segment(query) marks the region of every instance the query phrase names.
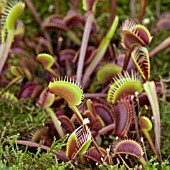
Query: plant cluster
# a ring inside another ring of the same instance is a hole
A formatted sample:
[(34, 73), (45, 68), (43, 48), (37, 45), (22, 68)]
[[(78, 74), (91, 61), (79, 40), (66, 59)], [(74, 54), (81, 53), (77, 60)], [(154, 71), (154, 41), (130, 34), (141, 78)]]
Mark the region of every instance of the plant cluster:
[[(157, 162), (161, 163), (162, 159), (160, 146), (161, 142), (161, 125), (158, 95), (163, 95), (161, 83), (152, 80), (151, 75), (151, 67), (150, 58), (161, 50), (169, 46), (169, 38), (166, 38), (160, 45), (150, 52), (148, 52), (148, 48), (152, 42), (154, 32), (162, 29), (165, 25), (169, 30), (169, 14), (166, 14), (164, 18), (159, 20), (156, 29), (149, 31), (142, 21), (147, 5), (147, 1), (140, 1), (140, 10), (139, 19), (125, 19), (120, 26), (120, 37), (118, 43), (113, 41), (119, 22), (119, 17), (115, 15), (116, 4), (115, 1), (111, 1), (110, 27), (105, 36), (99, 33), (99, 28), (95, 17), (96, 7), (99, 2), (96, 0), (83, 0), (82, 5), (85, 12), (83, 14), (78, 11), (79, 4), (79, 0), (75, 0), (72, 7), (65, 17), (58, 13), (48, 16), (42, 23), (33, 4), (30, 0), (25, 0), (24, 2), (18, 1), (12, 2), (8, 4), (1, 15), (1, 20), (0, 68), (2, 88), (0, 92), (0, 96), (2, 100), (6, 100), (20, 106), (21, 102), (24, 98), (28, 99), (27, 114), (20, 113), (12, 116), (12, 120), (5, 115), (5, 121), (11, 122), (5, 124), (9, 130), (6, 135), (15, 133), (19, 127), (21, 135), (13, 140), (16, 145), (17, 151), (19, 151), (18, 145), (26, 145), (32, 147), (38, 147), (39, 149), (35, 154), (34, 162), (38, 156), (41, 149), (50, 150), (51, 160), (51, 164), (57, 164), (56, 158), (64, 162), (71, 162), (76, 166), (80, 168), (90, 167), (90, 168), (98, 166), (107, 168), (122, 167), (129, 169), (134, 167), (140, 169), (149, 165), (147, 150), (151, 149), (151, 154), (155, 156)], [(30, 8), (40, 28), (40, 33), (30, 38), (24, 38), (24, 23), (18, 19), (23, 12), (26, 5)], [(1, 130), (1, 140), (6, 149), (4, 152), (9, 152), (10, 144), (10, 139), (3, 139), (4, 135)], [(69, 136), (65, 145), (57, 149), (53, 147), (55, 140), (64, 140)], [(18, 120), (17, 116), (22, 117), (23, 122), (18, 122), (16, 127), (12, 125)], [(28, 121), (26, 116), (30, 114), (31, 124), (27, 125)], [(35, 109), (39, 110), (38, 115), (34, 114)], [(56, 8), (59, 9), (59, 4), (56, 0)], [(31, 156), (28, 153), (27, 158), (23, 157), (23, 161)], [(11, 107), (10, 112), (15, 113)], [(10, 92), (12, 86), (14, 90)], [(39, 147), (39, 141), (42, 145)], [(2, 165), (6, 163), (1, 162)], [(32, 120), (38, 120), (38, 122)]]

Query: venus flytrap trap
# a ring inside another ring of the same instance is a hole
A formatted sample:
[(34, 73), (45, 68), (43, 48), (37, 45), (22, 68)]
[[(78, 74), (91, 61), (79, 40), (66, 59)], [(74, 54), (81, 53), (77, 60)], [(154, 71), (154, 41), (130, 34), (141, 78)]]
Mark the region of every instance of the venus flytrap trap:
[(122, 67), (116, 64), (115, 64), (110, 63), (106, 64), (100, 67), (98, 71), (97, 72), (97, 79), (99, 82), (100, 83), (104, 84), (110, 81), (112, 78), (113, 77), (121, 73), (122, 71)]
[(125, 95), (134, 95), (135, 93), (136, 92), (141, 93), (143, 91), (143, 87), (141, 82), (139, 78), (138, 77), (137, 73), (133, 71), (131, 71), (131, 75), (127, 72), (125, 72), (122, 74), (117, 75), (119, 76), (113, 77), (114, 83), (110, 86), (107, 97), (107, 101), (113, 104), (118, 100)]
[(15, 103), (16, 102), (17, 103), (18, 102), (18, 98), (12, 93), (11, 94), (8, 90), (7, 92), (3, 92), (3, 94), (1, 91), (0, 94), (2, 93), (2, 95), (0, 95), (0, 97), (3, 99), (11, 101)]
[(115, 117), (116, 121), (115, 126), (115, 130), (114, 135), (115, 135), (122, 138), (123, 136), (123, 138), (127, 137), (127, 134), (129, 130), (130, 126), (132, 122), (133, 115), (136, 114), (135, 111), (135, 107), (133, 102), (130, 97), (131, 96), (126, 96), (128, 97), (121, 98), (119, 102), (117, 104), (115, 110)]
[(77, 128), (70, 136), (67, 143), (66, 152), (66, 156), (68, 156), (70, 160), (71, 158), (72, 160), (79, 154), (84, 154), (87, 150), (92, 141), (92, 138), (91, 133), (87, 125), (85, 125), (89, 122), (85, 120), (87, 119), (84, 119), (83, 121), (84, 124)]
[(139, 46), (135, 47), (131, 54), (133, 60), (135, 64), (135, 65), (139, 72), (146, 81), (149, 80), (150, 76), (150, 64), (149, 55), (147, 49), (144, 47)]
[(98, 151), (97, 151), (95, 147), (92, 147), (88, 149), (84, 156), (86, 159), (89, 159), (99, 164), (99, 165), (103, 165), (105, 163), (109, 164), (109, 158), (107, 154), (107, 151), (101, 147), (99, 148), (102, 154), (102, 158), (101, 156)]
[(51, 67), (53, 66), (54, 62), (55, 62), (53, 57), (49, 54), (43, 53), (40, 54), (39, 53), (36, 59), (37, 60), (42, 64), (45, 70), (46, 70), (50, 73), (56, 77), (58, 77), (58, 75)]
[(43, 29), (48, 30), (54, 31), (59, 32), (57, 31), (64, 32), (65, 32), (70, 39), (75, 43), (79, 45), (81, 44), (79, 43), (81, 43), (79, 38), (74, 32), (70, 30), (68, 26), (66, 24), (64, 19), (61, 15), (55, 14), (56, 15), (52, 15), (45, 19), (45, 20), (42, 25)]
[(73, 79), (66, 77), (64, 79), (60, 78), (57, 79), (52, 82), (50, 82), (48, 86), (49, 90), (52, 94), (58, 95), (63, 98), (67, 101), (68, 105), (72, 111), (76, 114), (77, 118), (81, 125), (83, 122), (83, 118), (76, 106), (80, 104), (81, 104), (82, 100), (83, 100), (84, 96), (83, 92), (79, 84)]
[(47, 126), (43, 126), (45, 127), (34, 129), (32, 130), (29, 135), (29, 138), (31, 138), (31, 141), (34, 142), (38, 143), (42, 138), (43, 136), (49, 133), (49, 128)]
[(133, 19), (128, 19), (124, 21), (122, 25), (122, 34), (121, 39), (123, 47), (129, 50), (131, 50), (136, 46), (141, 46), (145, 47), (147, 45), (151, 42), (152, 38), (150, 34), (150, 33), (146, 27), (139, 22)]
[(143, 154), (144, 154), (143, 150), (140, 144), (137, 142), (133, 140), (127, 139), (123, 140), (118, 140), (113, 142), (110, 148), (110, 155), (111, 157), (115, 157), (116, 156), (122, 160), (123, 160), (124, 164), (125, 164), (126, 168), (130, 169), (123, 159), (122, 157), (124, 154), (124, 156), (126, 155), (131, 156), (135, 158), (137, 158), (138, 161), (142, 163), (143, 166), (147, 165), (146, 164), (146, 162), (144, 158), (143, 159)]
[(0, 51), (0, 56), (1, 60), (0, 65), (0, 72), (2, 72), (3, 67), (7, 58), (9, 51), (13, 41), (15, 33), (15, 28), (16, 22), (19, 17), (22, 13), (25, 7), (25, 4), (22, 2), (16, 1), (14, 1), (8, 4), (4, 12), (4, 15), (2, 19), (1, 23), (3, 26), (1, 30), (2, 44), (1, 42)]

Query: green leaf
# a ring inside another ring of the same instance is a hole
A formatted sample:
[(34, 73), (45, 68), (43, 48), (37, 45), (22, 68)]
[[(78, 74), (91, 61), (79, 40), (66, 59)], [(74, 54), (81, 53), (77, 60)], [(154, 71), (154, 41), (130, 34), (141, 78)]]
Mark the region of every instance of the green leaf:
[(152, 80), (151, 82), (147, 81), (143, 86), (149, 100), (151, 106), (154, 119), (154, 125), (155, 139), (155, 143), (156, 149), (158, 153), (160, 156), (161, 158), (160, 147), (160, 139), (161, 135), (160, 122), (160, 113), (158, 101), (156, 90), (156, 88), (154, 83)]
[(119, 16), (116, 16), (111, 26), (111, 27), (106, 35), (102, 40), (98, 48), (98, 50), (90, 64), (86, 70), (85, 74), (84, 75), (83, 81), (82, 83), (84, 87), (88, 79), (91, 75), (94, 70), (99, 62), (100, 62), (104, 55), (109, 45), (110, 41), (112, 38), (115, 32), (118, 25), (119, 18), (117, 17)]

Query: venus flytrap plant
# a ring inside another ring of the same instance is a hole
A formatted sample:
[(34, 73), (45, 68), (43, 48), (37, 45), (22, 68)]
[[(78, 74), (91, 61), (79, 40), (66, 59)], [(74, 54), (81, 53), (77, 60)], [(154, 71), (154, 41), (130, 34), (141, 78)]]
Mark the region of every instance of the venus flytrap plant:
[(149, 55), (147, 49), (144, 47), (147, 45), (151, 42), (152, 38), (149, 32), (145, 27), (134, 20), (127, 20), (123, 23), (122, 28), (122, 43), (123, 47), (127, 49), (132, 51), (131, 56), (138, 70), (146, 82), (143, 85), (143, 87), (149, 100), (151, 106), (154, 119), (155, 143), (158, 159), (161, 160), (160, 147), (160, 132), (161, 134), (160, 127), (160, 116), (158, 100), (156, 90), (155, 83), (152, 81), (148, 81), (150, 76), (150, 66)]
[(160, 119), (159, 106), (156, 91), (156, 87), (154, 82), (152, 81), (148, 81), (150, 76), (150, 66), (149, 55), (147, 49), (144, 47), (137, 46), (139, 47), (135, 47), (131, 54), (134, 62), (137, 68), (142, 76), (145, 80), (146, 81), (143, 85), (145, 91), (150, 103), (152, 110), (152, 114), (153, 112), (155, 127), (154, 125), (155, 137), (156, 140), (155, 145), (157, 150), (157, 154), (159, 161), (161, 160), (160, 149)]
[[(25, 0), (39, 24), (41, 30), (40, 34), (31, 39), (24, 38), (24, 43), (16, 42), (9, 55), (25, 53), (28, 60), (22, 58), (21, 63), (23, 73), (16, 67), (12, 67), (12, 71), (16, 77), (16, 82), (24, 78), (23, 82), (16, 84), (20, 87), (18, 98), (29, 97), (33, 98), (37, 106), (42, 107), (45, 112), (50, 116), (52, 121), (44, 122), (43, 127), (39, 129), (31, 131), (32, 135), (32, 141), (16, 141), (20, 144), (37, 147), (40, 139), (43, 135), (43, 143), (42, 148), (48, 150), (52, 143), (54, 137), (61, 138), (66, 134), (71, 134), (65, 148), (60, 147), (61, 151), (57, 152), (57, 157), (63, 161), (71, 160), (76, 165), (82, 168), (88, 168), (89, 164), (86, 164), (87, 161), (93, 161), (101, 167), (106, 165), (112, 169), (117, 162), (117, 168), (123, 164), (129, 169), (134, 167), (137, 168), (135, 159), (140, 162), (139, 168), (146, 165), (146, 161), (143, 157), (143, 150), (140, 141), (142, 133), (139, 133), (139, 126), (145, 136), (153, 151), (157, 156), (159, 161), (161, 160), (160, 149), (160, 116), (155, 86), (153, 81), (149, 82), (150, 78), (150, 66), (149, 55), (146, 46), (151, 42), (152, 38), (146, 27), (136, 20), (132, 19), (126, 20), (122, 26), (122, 32), (121, 42), (126, 51), (120, 51), (116, 48), (108, 48), (118, 25), (118, 16), (113, 22), (114, 10), (110, 17), (112, 22), (108, 33), (104, 36), (97, 32), (97, 23), (94, 16), (96, 9), (97, 0), (83, 0), (83, 7), (86, 12), (85, 15), (80, 14), (78, 8), (79, 0), (74, 1), (76, 10), (72, 13), (68, 12), (65, 18), (58, 13), (50, 16), (42, 23), (35, 8), (30, 0)], [(17, 2), (8, 10), (15, 14), (13, 19), (10, 25), (4, 24), (1, 30), (2, 43), (0, 49), (2, 55), (7, 48), (6, 56), (7, 56), (12, 43), (18, 31), (19, 31), (19, 36), (23, 37), (23, 32), (16, 29), (16, 20), (22, 12), (25, 3)], [(150, 120), (140, 114), (142, 108), (140, 98), (138, 94), (146, 98), (148, 96), (154, 117), (154, 127), (156, 142), (156, 147), (155, 147), (149, 134), (152, 127)], [(31, 54), (33, 58), (35, 54), (39, 54), (36, 58), (43, 66), (44, 70), (49, 72), (47, 79), (51, 81), (52, 76), (56, 78), (42, 92), (42, 86), (38, 83), (33, 81), (37, 78), (35, 74), (40, 70), (34, 66), (35, 59), (30, 60)], [(77, 81), (71, 78), (59, 78), (58, 72), (52, 70), (55, 63), (63, 75), (68, 75), (73, 77), (76, 76)], [(81, 105), (84, 96), (83, 91), (79, 83), (83, 85), (86, 90), (85, 98), (89, 98), (84, 106), (85, 102)], [(0, 96), (4, 98), (12, 99), (5, 89)], [(97, 77), (98, 82), (94, 83), (89, 81), (92, 74)], [(5, 23), (11, 19), (13, 15), (9, 12), (4, 19)], [(50, 40), (45, 30), (52, 30)], [(141, 10), (139, 17), (143, 19), (143, 12), (146, 8)], [(2, 84), (6, 77), (6, 70), (4, 70)], [(144, 84), (139, 77), (138, 73), (144, 78)], [(103, 65), (103, 60), (106, 64), (114, 59), (113, 63)], [(90, 123), (84, 122), (84, 118), (88, 118)], [(115, 55), (120, 52), (120, 56), (117, 60)], [(64, 99), (67, 103), (67, 108), (61, 99)], [(113, 0), (111, 9), (116, 6)], [(111, 79), (112, 83), (109, 88), (108, 83)], [(169, 44), (168, 38), (164, 45)], [(57, 105), (55, 112), (52, 108)], [(92, 84), (94, 88), (87, 88)], [(82, 37), (82, 43), (78, 37)], [(70, 108), (68, 114), (67, 113), (68, 106)], [(110, 152), (106, 148), (110, 146)], [(88, 149), (92, 142), (93, 146)], [(94, 47), (99, 44), (98, 49)], [(9, 88), (12, 84), (5, 87)], [(144, 7), (147, 1), (144, 1)], [(139, 140), (137, 142), (131, 139)], [(134, 162), (131, 157), (135, 158)], [(19, 9), (19, 13), (15, 13)], [(116, 46), (118, 47), (116, 38)], [(85, 165), (81, 162), (85, 161)], [(149, 54), (154, 54), (154, 51)], [(108, 94), (105, 93), (108, 89)], [(88, 41), (90, 45), (88, 48)], [(111, 140), (113, 143), (110, 145)], [(55, 39), (51, 38), (58, 37)]]
[(0, 67), (0, 72), (2, 72), (3, 67), (6, 60), (11, 46), (14, 38), (15, 32), (15, 25), (17, 20), (22, 13), (25, 7), (25, 4), (23, 2), (15, 1), (13, 2), (11, 2), (6, 8), (4, 12), (4, 16), (2, 20), (3, 27), (1, 31), (2, 41), (2, 43), (0, 47), (0, 60), (1, 58)]
[[(54, 82), (50, 82), (48, 86), (50, 93), (57, 95), (58, 95), (66, 100), (69, 107), (76, 115), (77, 120), (78, 120), (81, 125), (83, 124), (83, 118), (81, 114), (77, 108), (76, 106), (80, 104), (84, 98), (84, 96), (83, 91), (78, 83), (73, 79), (66, 77), (65, 78), (65, 79), (60, 78), (55, 80)], [(99, 150), (98, 146), (93, 138), (92, 136), (92, 138), (93, 144), (101, 155), (100, 148)]]
[(81, 42), (80, 41), (79, 37), (71, 30), (67, 26), (65, 22), (63, 17), (60, 15), (57, 14), (53, 15), (49, 16), (51, 17), (46, 18), (43, 24), (42, 25), (43, 29), (48, 30), (60, 31), (65, 32), (70, 39), (75, 43), (78, 45), (80, 45)]
[(36, 59), (37, 60), (42, 64), (45, 70), (46, 70), (50, 73), (56, 77), (58, 77), (58, 75), (51, 67), (53, 66), (54, 62), (55, 62), (53, 57), (49, 54), (43, 53), (40, 54), (39, 53)]

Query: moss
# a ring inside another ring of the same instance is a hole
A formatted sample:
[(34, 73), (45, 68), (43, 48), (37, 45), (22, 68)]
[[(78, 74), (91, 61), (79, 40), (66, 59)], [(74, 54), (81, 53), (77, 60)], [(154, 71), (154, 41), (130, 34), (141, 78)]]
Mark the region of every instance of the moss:
[(42, 127), (45, 121), (47, 120), (48, 116), (44, 111), (44, 110), (33, 105), (31, 105), (29, 100), (24, 99), (17, 103), (13, 103), (13, 102), (8, 100), (0, 99), (0, 109), (1, 107), (0, 116), (0, 131), (2, 132), (3, 127), (6, 127), (7, 129), (6, 135), (15, 135), (20, 132), (21, 136), (24, 134), (25, 134), (31, 130), (36, 128), (38, 127)]
[[(14, 135), (12, 136), (6, 136), (8, 137), (1, 136), (0, 141), (0, 170), (3, 169), (16, 170), (21, 169), (30, 170), (28, 169), (41, 170), (45, 170), (47, 169), (54, 170), (77, 169), (79, 168), (75, 168), (73, 164), (70, 162), (65, 163), (58, 160), (56, 156), (52, 151), (55, 150), (55, 151), (60, 150), (63, 145), (64, 142), (65, 144), (65, 138), (62, 138), (64, 139), (57, 141), (55, 139), (52, 145), (52, 148), (46, 152), (42, 152), (39, 146), (39, 149), (38, 147), (36, 153), (34, 153), (30, 152), (28, 147), (27, 147), (23, 150), (17, 145), (15, 143), (19, 136), (18, 135)], [(5, 143), (9, 143), (8, 145)]]

